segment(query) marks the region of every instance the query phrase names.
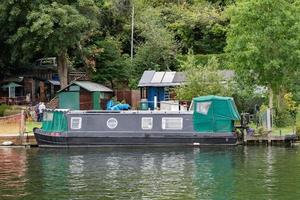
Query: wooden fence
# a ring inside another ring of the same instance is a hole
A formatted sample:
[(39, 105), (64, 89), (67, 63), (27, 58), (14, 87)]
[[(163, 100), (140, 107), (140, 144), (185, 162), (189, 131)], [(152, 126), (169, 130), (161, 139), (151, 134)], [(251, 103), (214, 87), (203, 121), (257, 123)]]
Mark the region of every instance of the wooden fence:
[(22, 111), (21, 113), (13, 115), (2, 117), (0, 117), (0, 135), (20, 135), (24, 133), (24, 112)]
[(118, 101), (123, 101), (123, 99), (126, 103), (130, 104), (133, 109), (137, 109), (139, 107), (140, 97), (140, 91), (138, 90), (115, 90), (115, 94), (117, 98)]

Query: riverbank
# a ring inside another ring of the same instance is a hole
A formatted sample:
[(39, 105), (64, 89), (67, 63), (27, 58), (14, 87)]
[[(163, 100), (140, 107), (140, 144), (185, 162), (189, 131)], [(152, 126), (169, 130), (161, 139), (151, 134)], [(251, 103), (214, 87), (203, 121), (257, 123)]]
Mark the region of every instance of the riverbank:
[(35, 135), (26, 135), (22, 136), (18, 135), (14, 135), (8, 134), (10, 135), (0, 135), (0, 146), (6, 146), (8, 145), (4, 145), (5, 142), (12, 142), (12, 144), (8, 146), (35, 146), (37, 145), (37, 144), (36, 140), (34, 136)]
[[(0, 146), (3, 145), (3, 142), (12, 142), (12, 145), (15, 146), (25, 146), (29, 145), (32, 146), (36, 146), (37, 144), (33, 132), (33, 128), (36, 127), (41, 127), (41, 123), (40, 122), (30, 121), (26, 121), (25, 125), (25, 129), (23, 134), (20, 134), (19, 129), (19, 127), (17, 126), (12, 129), (9, 129), (10, 127), (11, 126), (6, 124), (5, 126), (1, 127), (0, 142)], [(11, 125), (14, 126), (16, 125)], [(10, 131), (5, 131), (8, 130)]]

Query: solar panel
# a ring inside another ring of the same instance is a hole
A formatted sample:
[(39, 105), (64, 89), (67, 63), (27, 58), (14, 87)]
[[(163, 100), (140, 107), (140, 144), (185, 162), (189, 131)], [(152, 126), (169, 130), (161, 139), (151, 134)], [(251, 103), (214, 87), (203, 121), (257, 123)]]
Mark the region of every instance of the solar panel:
[(156, 72), (153, 77), (151, 81), (151, 83), (160, 83), (162, 80), (164, 76), (165, 72)]
[(163, 78), (162, 82), (165, 83), (172, 83), (174, 77), (176, 73), (177, 72), (166, 72)]
[(155, 71), (144, 71), (144, 72), (141, 79), (140, 78), (139, 84), (141, 84), (150, 83), (155, 73)]

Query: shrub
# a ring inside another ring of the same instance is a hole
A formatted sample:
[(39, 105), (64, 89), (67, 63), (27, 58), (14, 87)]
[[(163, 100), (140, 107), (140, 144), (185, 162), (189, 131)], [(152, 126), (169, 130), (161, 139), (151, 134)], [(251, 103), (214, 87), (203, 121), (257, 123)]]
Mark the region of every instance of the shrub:
[(10, 106), (5, 104), (1, 104), (3, 105), (0, 105), (0, 117), (3, 116), (7, 116), (17, 114), (21, 112), (21, 107), (19, 106)]
[(3, 105), (0, 105), (0, 117), (4, 116), (5, 111), (9, 108), (9, 106), (5, 104), (1, 104)]
[(290, 113), (287, 109), (282, 109), (281, 111), (277, 110), (275, 115), (274, 116), (274, 123), (276, 126), (277, 127), (282, 127), (289, 126), (293, 124), (293, 118)]
[(296, 134), (298, 137), (299, 139), (300, 137), (300, 125), (296, 125)]

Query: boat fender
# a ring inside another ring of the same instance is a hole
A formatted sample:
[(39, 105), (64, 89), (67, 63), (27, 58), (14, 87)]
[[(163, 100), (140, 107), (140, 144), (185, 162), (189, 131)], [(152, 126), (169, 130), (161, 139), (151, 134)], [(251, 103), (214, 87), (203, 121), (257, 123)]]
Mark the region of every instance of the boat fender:
[(13, 145), (13, 142), (12, 141), (5, 141), (1, 144), (5, 146), (9, 146)]

